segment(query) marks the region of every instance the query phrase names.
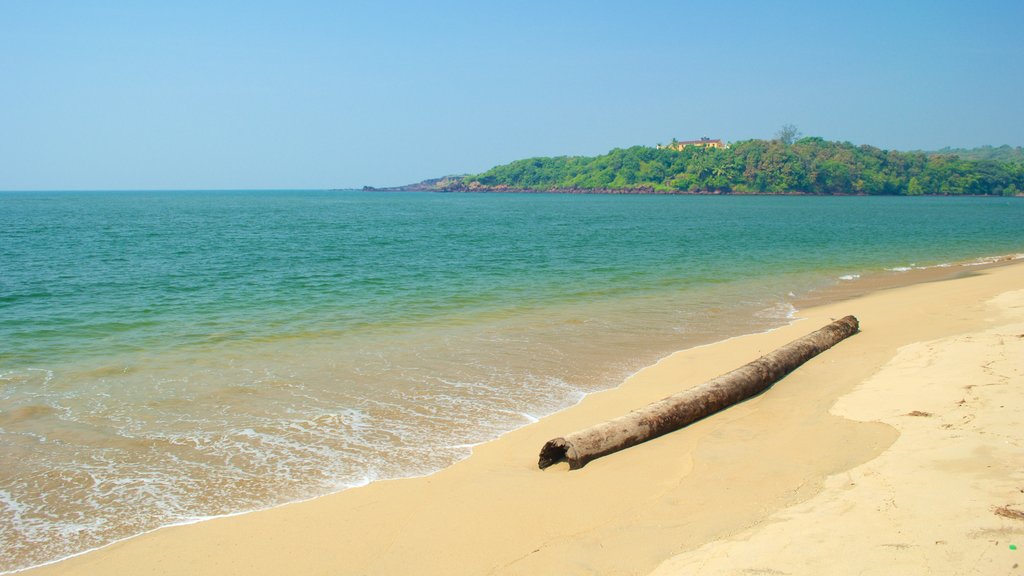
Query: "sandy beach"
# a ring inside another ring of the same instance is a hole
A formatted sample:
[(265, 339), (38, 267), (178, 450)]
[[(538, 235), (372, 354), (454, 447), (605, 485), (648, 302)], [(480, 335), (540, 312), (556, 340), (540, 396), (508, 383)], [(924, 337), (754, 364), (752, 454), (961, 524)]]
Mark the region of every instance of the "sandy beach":
[[(744, 336), (674, 354), (634, 375), (619, 388), (592, 395), (576, 406), (475, 448), (473, 456), (432, 476), (384, 482), (270, 510), (163, 529), (23, 574), (218, 574), (856, 574), (1016, 574), (1024, 562), (1024, 494), (1024, 262), (988, 268), (964, 267), (959, 277), (874, 292), (837, 303), (802, 309), (793, 324), (767, 333)], [(574, 472), (562, 463), (544, 471), (537, 469), (537, 453), (546, 440), (616, 416), (719, 375), (849, 313), (860, 318), (861, 332), (803, 366), (764, 394), (678, 432), (595, 461)]]

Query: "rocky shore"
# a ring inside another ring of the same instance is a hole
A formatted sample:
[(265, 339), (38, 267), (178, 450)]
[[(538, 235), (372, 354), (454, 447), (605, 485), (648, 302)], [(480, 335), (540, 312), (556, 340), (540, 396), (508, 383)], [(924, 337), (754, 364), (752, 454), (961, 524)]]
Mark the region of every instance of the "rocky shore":
[(717, 195), (734, 193), (719, 190), (697, 191), (689, 191), (658, 189), (653, 187), (617, 188), (590, 188), (572, 187), (530, 188), (514, 187), (502, 184), (490, 186), (481, 184), (475, 181), (467, 183), (459, 177), (448, 176), (396, 187), (381, 187), (363, 186), (362, 191), (389, 192), (421, 191), (426, 192), (453, 192), (535, 193), (570, 194), (651, 194), (674, 195)]

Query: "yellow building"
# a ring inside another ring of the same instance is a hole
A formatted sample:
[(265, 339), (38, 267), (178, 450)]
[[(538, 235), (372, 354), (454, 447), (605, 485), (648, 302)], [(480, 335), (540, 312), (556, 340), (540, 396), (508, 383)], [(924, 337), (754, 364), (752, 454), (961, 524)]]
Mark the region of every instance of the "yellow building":
[(726, 147), (720, 139), (711, 139), (707, 137), (703, 137), (699, 140), (679, 141), (674, 141), (667, 145), (658, 145), (657, 149), (671, 149), (679, 151), (688, 146), (694, 146), (704, 148), (717, 148), (721, 149)]

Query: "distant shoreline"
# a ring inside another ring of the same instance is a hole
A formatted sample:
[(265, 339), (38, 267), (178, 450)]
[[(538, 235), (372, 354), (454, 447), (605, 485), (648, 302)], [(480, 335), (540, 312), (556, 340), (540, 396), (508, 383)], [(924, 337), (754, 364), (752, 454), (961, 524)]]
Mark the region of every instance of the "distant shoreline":
[[(652, 188), (552, 188), (548, 189), (501, 187), (503, 186), (470, 188), (464, 187), (432, 188), (421, 183), (392, 187), (382, 187), (364, 186), (360, 191), (369, 192), (415, 192), (463, 194), (468, 193), (512, 194), (568, 194), (591, 195), (639, 195), (662, 196), (806, 196), (829, 197), (906, 197), (906, 195), (895, 195), (856, 193), (818, 193), (798, 191), (782, 192), (747, 192), (716, 190), (688, 191), (676, 190), (659, 190)], [(1024, 198), (1024, 193), (1011, 196), (1005, 196), (989, 194), (923, 194), (922, 197)], [(332, 189), (332, 191), (343, 191), (343, 189)]]
[(417, 191), (544, 192), (594, 194), (669, 194), (876, 195), (890, 196), (949, 195), (1017, 196), (1024, 193), (1024, 155), (1019, 148), (966, 150), (955, 153), (900, 152), (813, 137), (799, 139), (749, 140), (711, 147), (684, 142), (668, 146), (617, 148), (599, 156), (563, 156), (527, 158), (494, 167), (482, 173), (448, 175), (385, 190)]

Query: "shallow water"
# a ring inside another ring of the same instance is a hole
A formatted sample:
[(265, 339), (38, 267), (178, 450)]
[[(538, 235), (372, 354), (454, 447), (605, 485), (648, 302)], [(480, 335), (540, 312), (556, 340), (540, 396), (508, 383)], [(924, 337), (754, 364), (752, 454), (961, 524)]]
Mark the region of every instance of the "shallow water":
[(495, 195), (284, 191), (246, 192), (0, 193), (0, 551), (0, 571), (38, 564), (166, 524), (279, 504), (381, 479), (430, 473), (468, 454), (471, 446), (578, 401), (585, 393), (619, 384), (626, 375), (674, 350), (785, 323), (795, 298), (859, 275), (1024, 251), (1024, 203), (1018, 199)]

